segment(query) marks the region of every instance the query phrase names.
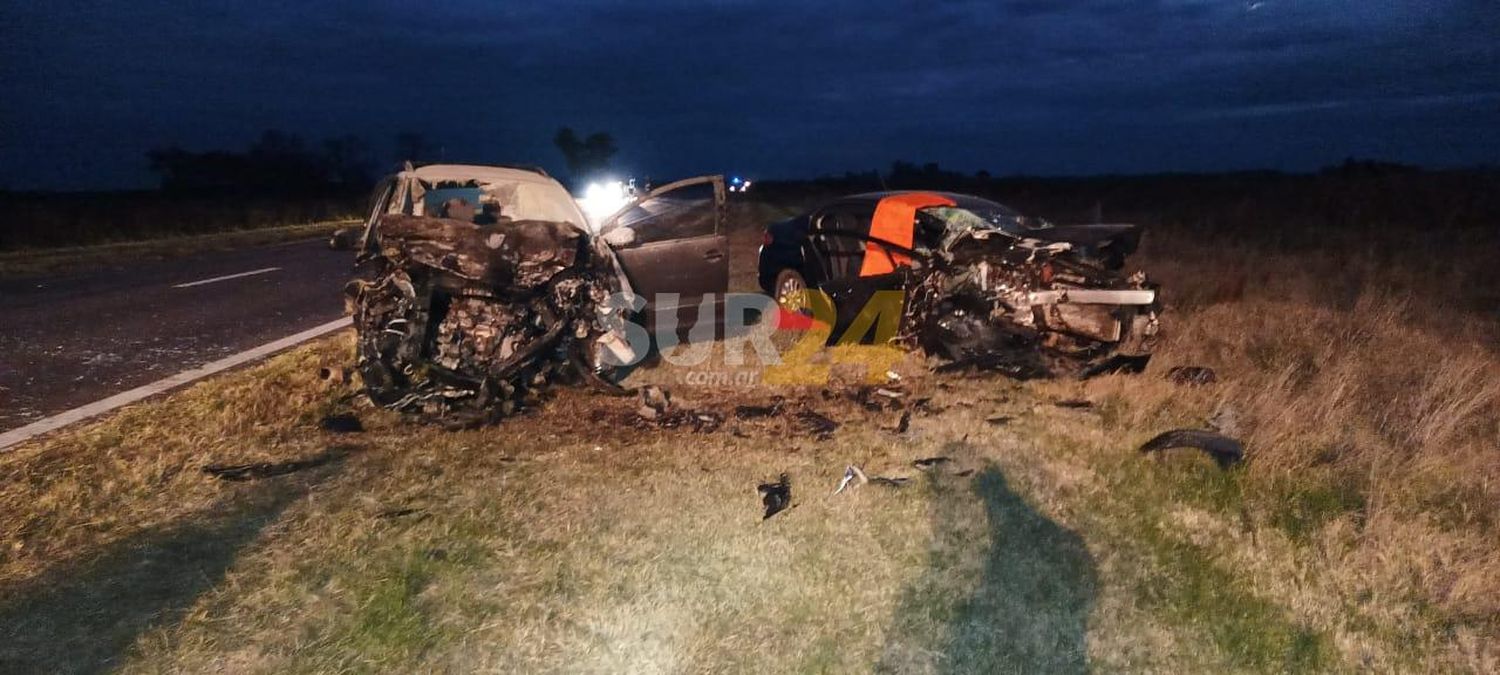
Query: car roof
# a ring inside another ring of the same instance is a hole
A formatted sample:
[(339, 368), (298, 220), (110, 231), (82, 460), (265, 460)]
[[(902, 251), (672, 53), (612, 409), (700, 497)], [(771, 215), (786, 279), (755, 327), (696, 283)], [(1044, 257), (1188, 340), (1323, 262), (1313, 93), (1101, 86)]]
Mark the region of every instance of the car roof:
[(533, 169), (514, 167), (452, 164), (437, 164), (423, 166), (397, 174), (403, 176), (413, 176), (425, 182), (475, 180), (488, 183), (493, 182), (524, 182), (550, 184), (557, 184), (555, 180), (539, 169)]

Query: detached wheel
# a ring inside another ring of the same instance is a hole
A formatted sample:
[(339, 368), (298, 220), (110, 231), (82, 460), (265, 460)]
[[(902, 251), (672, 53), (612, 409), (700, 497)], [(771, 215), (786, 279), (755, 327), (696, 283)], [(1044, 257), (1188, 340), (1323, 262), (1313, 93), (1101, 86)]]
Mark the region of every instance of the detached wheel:
[(785, 269), (778, 273), (774, 283), (774, 298), (778, 305), (789, 312), (806, 313), (810, 311), (805, 295), (808, 287), (804, 278), (797, 270)]

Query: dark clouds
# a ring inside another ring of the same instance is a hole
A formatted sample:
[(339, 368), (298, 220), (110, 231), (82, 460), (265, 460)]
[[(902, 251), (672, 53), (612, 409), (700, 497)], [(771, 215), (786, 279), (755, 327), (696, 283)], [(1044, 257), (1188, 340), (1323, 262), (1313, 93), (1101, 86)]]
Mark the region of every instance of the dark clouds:
[(265, 128), (281, 128), (314, 138), (355, 132), (383, 145), (399, 129), (420, 130), (442, 145), (449, 160), (561, 164), (549, 140), (559, 124), (615, 133), (625, 168), (660, 176), (727, 169), (758, 175), (795, 175), (883, 167), (896, 157), (995, 172), (1063, 173), (1275, 167), (1301, 169), (1356, 155), (1442, 165), (1500, 160), (1500, 5), (1489, 0), (1125, 0), (877, 3), (673, 2), (570, 1), (527, 3), (477, 1), (420, 7), (405, 2), (259, 3), (56, 2), (0, 8), (0, 92), (5, 96), (0, 187), (90, 187), (143, 184), (145, 149), (170, 143), (194, 149), (241, 147)]

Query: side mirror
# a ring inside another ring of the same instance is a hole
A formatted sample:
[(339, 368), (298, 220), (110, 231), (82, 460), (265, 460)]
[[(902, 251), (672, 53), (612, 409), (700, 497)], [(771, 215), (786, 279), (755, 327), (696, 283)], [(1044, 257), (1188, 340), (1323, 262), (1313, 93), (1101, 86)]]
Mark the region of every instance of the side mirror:
[(612, 248), (624, 248), (633, 245), (636, 241), (636, 233), (634, 229), (628, 226), (618, 226), (601, 236), (605, 243)]

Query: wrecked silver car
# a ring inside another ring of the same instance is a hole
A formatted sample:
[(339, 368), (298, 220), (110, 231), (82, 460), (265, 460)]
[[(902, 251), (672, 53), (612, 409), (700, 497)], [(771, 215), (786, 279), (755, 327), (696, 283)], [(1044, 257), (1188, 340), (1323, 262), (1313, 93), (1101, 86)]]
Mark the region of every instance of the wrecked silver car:
[(642, 196), (594, 227), (562, 185), (536, 168), (435, 165), (408, 169), (384, 181), (367, 220), (353, 279), (344, 287), (357, 333), (357, 366), (369, 396), (376, 404), (405, 413), (460, 423), (483, 423), (505, 417), (538, 397), (552, 382), (582, 380), (613, 391), (612, 369), (639, 359), (625, 333), (626, 320), (658, 298), (693, 306), (706, 294), (722, 294), (727, 286), (723, 180), (716, 176), (678, 181)]
[[(1138, 246), (1139, 230), (1131, 225), (1056, 226), (1025, 216), (994, 202), (966, 195), (924, 192), (885, 192), (849, 196), (768, 228), (760, 254), (760, 283), (784, 308), (815, 313), (825, 309), (833, 326), (831, 341), (867, 340), (869, 331), (884, 325), (889, 334), (877, 338), (903, 343), (950, 362), (943, 368), (975, 367), (998, 370), (1019, 378), (1090, 374), (1143, 368), (1159, 331), (1157, 290), (1142, 272), (1124, 273), (1125, 258)], [(878, 314), (894, 311), (879, 299), (895, 297), (900, 322), (878, 323)], [(808, 302), (832, 304), (825, 308), (808, 306)]]

